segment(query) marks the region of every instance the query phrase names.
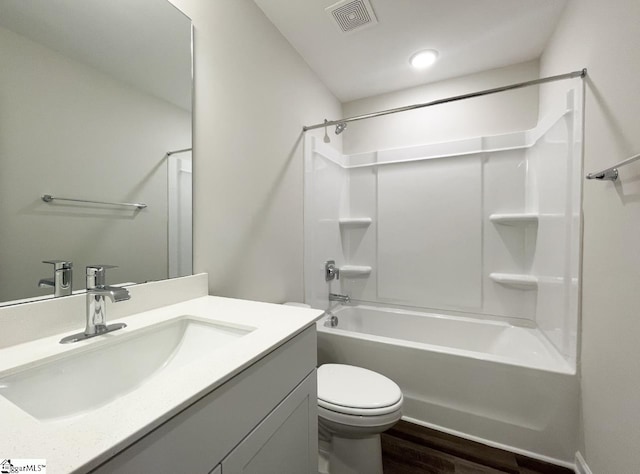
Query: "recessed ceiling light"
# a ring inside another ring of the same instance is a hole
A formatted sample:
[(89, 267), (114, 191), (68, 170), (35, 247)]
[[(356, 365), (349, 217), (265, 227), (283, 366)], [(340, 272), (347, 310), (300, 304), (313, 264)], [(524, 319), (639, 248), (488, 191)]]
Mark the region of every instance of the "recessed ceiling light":
[(410, 63), (414, 68), (419, 69), (424, 69), (434, 64), (438, 56), (438, 52), (435, 50), (424, 50), (418, 52), (411, 56)]

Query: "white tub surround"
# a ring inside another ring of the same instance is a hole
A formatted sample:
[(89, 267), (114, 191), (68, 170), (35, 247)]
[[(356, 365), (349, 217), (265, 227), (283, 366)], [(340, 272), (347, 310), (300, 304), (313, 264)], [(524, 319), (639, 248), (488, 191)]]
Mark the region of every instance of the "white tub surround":
[[(319, 343), (320, 361), (359, 365), (381, 373), (398, 383), (406, 397), (405, 413), (412, 421), (571, 466), (576, 448), (579, 399), (576, 380), (578, 336), (581, 235), (583, 80), (566, 81), (564, 99), (530, 130), (344, 155), (311, 136), (305, 143), (305, 301), (315, 308), (329, 309), (328, 292), (349, 296), (356, 307), (337, 311), (338, 329), (320, 328)], [(369, 126), (395, 143), (404, 130), (398, 122), (388, 119), (383, 130), (371, 120), (358, 122), (360, 150), (365, 150), (363, 130)], [(340, 280), (325, 281), (324, 262), (332, 259), (341, 271)], [(421, 127), (429, 138), (433, 120), (411, 124), (413, 144)], [(504, 111), (495, 108), (484, 114), (499, 114)], [(442, 106), (442, 114), (450, 113), (449, 104)]]
[(503, 322), (416, 312), (369, 306), (346, 306), (333, 311), (339, 322), (336, 328), (325, 326), (325, 318), (317, 322), (319, 363), (338, 362), (366, 367), (393, 379), (402, 389), (404, 396), (403, 416), (406, 420), (566, 466), (571, 466), (575, 452), (578, 417), (578, 382), (574, 370), (541, 332), (533, 328), (519, 327)]
[[(39, 419), (28, 414), (5, 398), (0, 396), (0, 419), (4, 427), (10, 427), (10, 435), (0, 437), (0, 451), (8, 457), (23, 458), (45, 458), (52, 473), (89, 471), (159, 426), (313, 324), (322, 312), (316, 310), (207, 296), (206, 274), (131, 287), (131, 301), (108, 305), (108, 322), (124, 321), (128, 327), (112, 333), (73, 344), (59, 345), (60, 338), (78, 330), (84, 323), (84, 304), (76, 306), (75, 298), (85, 301), (82, 295), (0, 309), (4, 349), (0, 349), (0, 378), (41, 364), (59, 360), (76, 352), (89, 354), (111, 344), (119, 338), (123, 340), (158, 324), (185, 317), (207, 324), (212, 323), (240, 332), (242, 336), (179, 366), (179, 370), (160, 369), (136, 388), (100, 406), (93, 406), (86, 412), (58, 418)], [(27, 337), (41, 324), (45, 324), (47, 316), (54, 328), (66, 327), (65, 332), (33, 338)], [(56, 320), (56, 311), (68, 305), (76, 308), (66, 321)], [(166, 305), (171, 296), (184, 301)], [(21, 327), (14, 320), (23, 316), (25, 324)], [(126, 314), (129, 303), (137, 314)], [(146, 305), (156, 309), (139, 310)], [(143, 356), (132, 351), (131, 357)], [(18, 335), (12, 340), (13, 331)]]
[(537, 326), (571, 365), (575, 366), (577, 350), (578, 297), (580, 242), (580, 200), (582, 185), (582, 79), (570, 81), (566, 101), (529, 131), (348, 155), (343, 155), (312, 136), (305, 141), (305, 256), (306, 302), (317, 308), (326, 308), (328, 286), (321, 268), (325, 261), (333, 259), (341, 270), (341, 280), (331, 282), (331, 292), (349, 295), (355, 301), (504, 320)]

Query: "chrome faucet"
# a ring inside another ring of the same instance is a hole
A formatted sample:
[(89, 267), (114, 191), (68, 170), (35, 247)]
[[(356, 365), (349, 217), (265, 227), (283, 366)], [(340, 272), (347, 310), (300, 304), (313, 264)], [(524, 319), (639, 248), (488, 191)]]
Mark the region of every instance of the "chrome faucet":
[(106, 270), (109, 268), (116, 268), (115, 266), (101, 265), (92, 265), (86, 267), (86, 327), (84, 332), (65, 337), (59, 342), (64, 343), (75, 342), (117, 330), (126, 327), (126, 323), (119, 323), (108, 325), (106, 323), (106, 302), (105, 297), (107, 297), (113, 302), (119, 302), (129, 300), (130, 296), (129, 292), (126, 288), (109, 286), (105, 285), (106, 277)]
[(325, 281), (329, 282), (334, 279), (339, 280), (340, 274), (340, 270), (336, 265), (334, 260), (329, 260), (325, 262)]
[(333, 293), (329, 293), (329, 301), (334, 301), (342, 303), (349, 303), (351, 298), (347, 295), (337, 294)]
[(54, 276), (50, 279), (39, 279), (38, 286), (42, 288), (46, 287), (50, 287), (54, 289), (54, 297), (67, 296), (72, 294), (72, 262), (61, 260), (48, 260), (41, 262), (54, 265)]

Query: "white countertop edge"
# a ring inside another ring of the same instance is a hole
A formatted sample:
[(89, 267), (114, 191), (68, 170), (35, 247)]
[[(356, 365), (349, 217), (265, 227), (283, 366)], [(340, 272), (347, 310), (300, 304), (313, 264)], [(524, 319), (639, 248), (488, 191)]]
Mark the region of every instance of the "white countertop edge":
[(185, 315), (234, 324), (256, 327), (256, 330), (233, 343), (176, 371), (158, 375), (135, 390), (87, 414), (59, 420), (43, 422), (35, 419), (0, 396), (0, 419), (10, 435), (0, 438), (0, 451), (4, 457), (46, 458), (48, 470), (53, 473), (84, 472), (91, 470), (221, 385), (264, 356), (314, 323), (324, 312), (318, 310), (209, 296), (202, 296), (188, 301), (122, 318), (129, 326), (117, 332), (90, 340), (68, 345), (58, 344), (58, 340), (69, 333), (60, 334), (0, 350), (0, 375), (14, 367), (42, 357), (59, 357), (71, 351), (86, 350), (101, 342), (100, 338), (117, 336), (120, 331), (129, 333), (157, 323)]

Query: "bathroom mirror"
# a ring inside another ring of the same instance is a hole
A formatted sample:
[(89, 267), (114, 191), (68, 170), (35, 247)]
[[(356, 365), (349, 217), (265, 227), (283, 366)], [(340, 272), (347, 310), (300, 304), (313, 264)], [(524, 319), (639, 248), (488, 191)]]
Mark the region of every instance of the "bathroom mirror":
[[(107, 274), (109, 284), (150, 281), (191, 274), (191, 213), (192, 31), (190, 19), (165, 0), (0, 0), (0, 197), (0, 304), (53, 295), (53, 288), (38, 286), (41, 279), (53, 278), (53, 267), (42, 260), (65, 260), (73, 262), (73, 288), (80, 291), (85, 285), (84, 268), (90, 264), (118, 265)], [(146, 207), (125, 206), (118, 203), (143, 203)], [(54, 196), (48, 203), (42, 199), (43, 195)]]

